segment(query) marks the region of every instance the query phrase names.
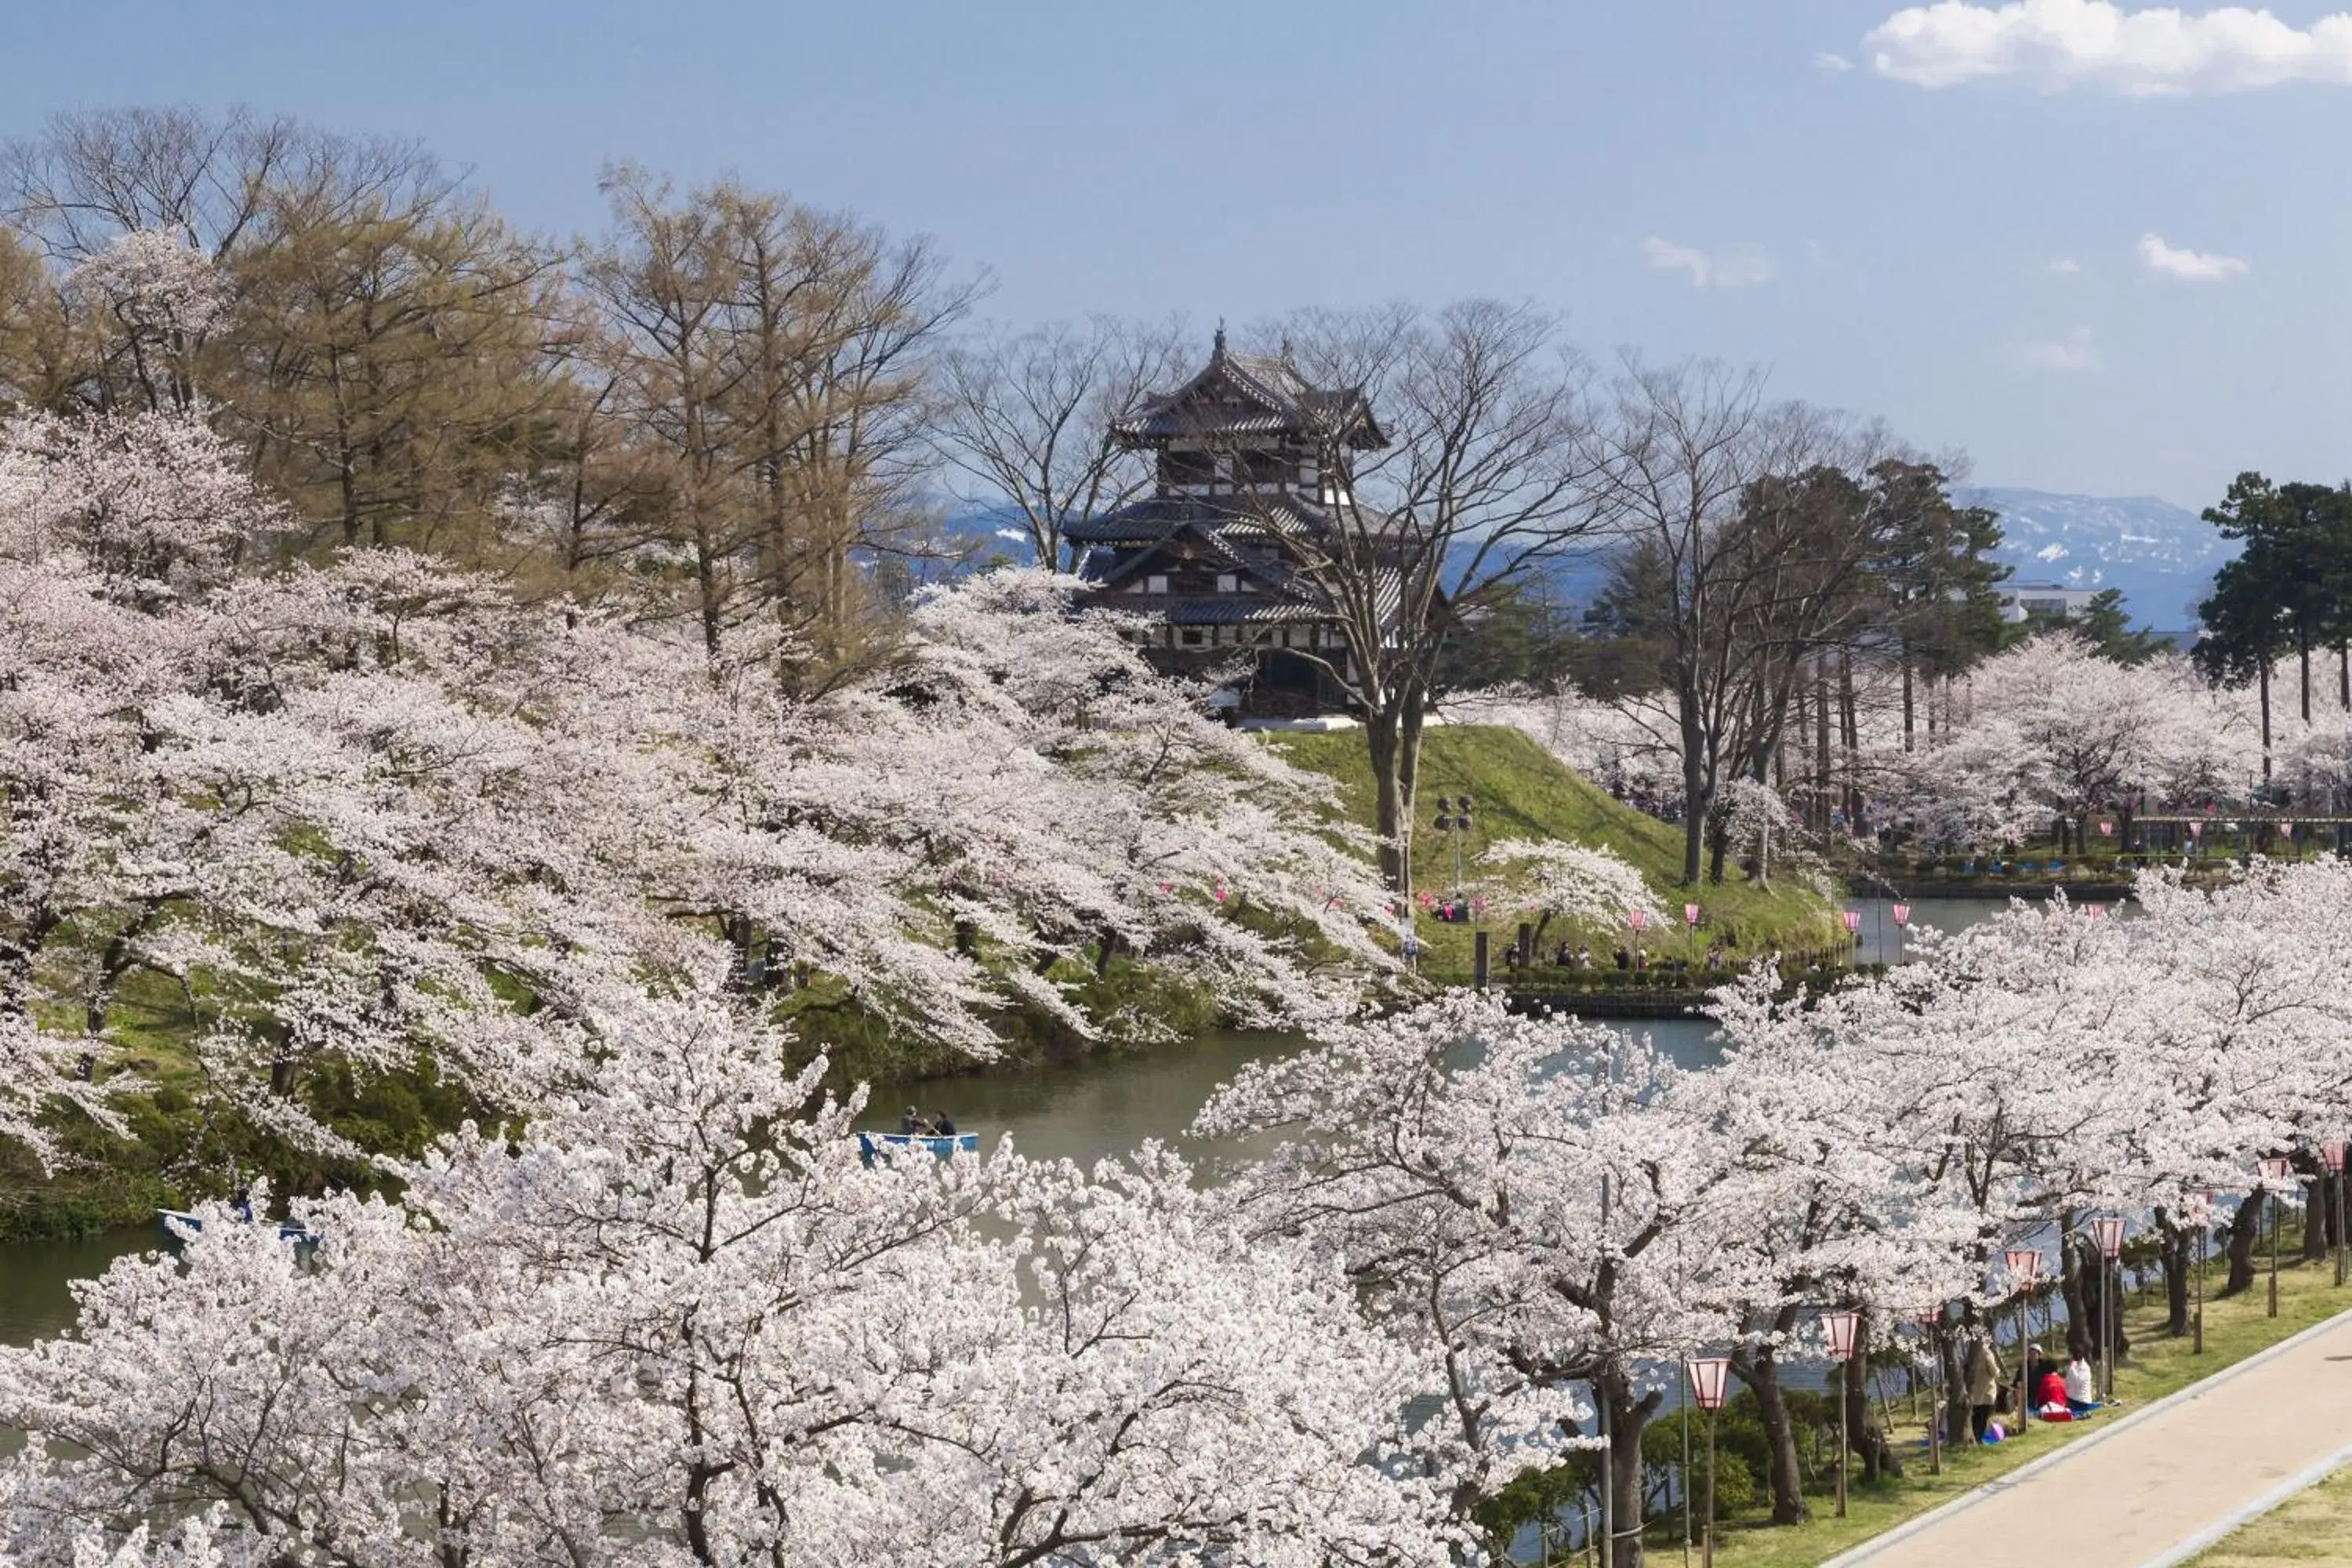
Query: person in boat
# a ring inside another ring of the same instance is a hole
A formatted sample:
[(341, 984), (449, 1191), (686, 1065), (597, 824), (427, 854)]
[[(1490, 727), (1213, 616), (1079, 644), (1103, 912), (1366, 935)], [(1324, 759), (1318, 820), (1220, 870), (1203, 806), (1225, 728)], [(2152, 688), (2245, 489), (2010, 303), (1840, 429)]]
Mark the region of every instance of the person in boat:
[(931, 1125), (931, 1130), (935, 1134), (945, 1137), (954, 1137), (957, 1130), (951, 1118), (944, 1110), (938, 1113)]
[(902, 1134), (918, 1136), (929, 1133), (931, 1130), (915, 1107), (909, 1105), (902, 1114), (899, 1131)]

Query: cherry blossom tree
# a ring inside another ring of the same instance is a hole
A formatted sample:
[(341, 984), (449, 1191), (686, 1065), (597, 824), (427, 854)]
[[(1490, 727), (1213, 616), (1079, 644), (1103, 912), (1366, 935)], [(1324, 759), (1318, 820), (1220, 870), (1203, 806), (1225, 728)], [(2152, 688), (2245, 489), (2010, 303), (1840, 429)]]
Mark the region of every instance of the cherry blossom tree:
[(1599, 1407), (1613, 1464), (1614, 1568), (1639, 1562), (1642, 1433), (1664, 1402), (1667, 1372), (1692, 1347), (1725, 1338), (1734, 1326), (1696, 1285), (1698, 1260), (1710, 1258), (1738, 1151), (1706, 1117), (1682, 1109), (1680, 1076), (1652, 1044), (1570, 1018), (1511, 1016), (1498, 1000), (1455, 993), (1382, 1020), (1330, 1030), (1313, 1052), (1252, 1065), (1202, 1113), (1202, 1131), (1278, 1137), (1274, 1152), (1236, 1176), (1238, 1201), (1267, 1237), (1301, 1238), (1364, 1283), (1374, 1321), (1417, 1358), (1442, 1395), (1442, 1410), (1413, 1436), (1417, 1468), (1445, 1491), (1457, 1520), (1514, 1476), (1591, 1444), (1580, 1424)]
[(784, 1040), (718, 992), (653, 995), (602, 987), (584, 1023), (549, 1029), (569, 1080), (520, 1135), (470, 1127), (401, 1173), (401, 1199), (338, 1195), (301, 1206), (316, 1255), (212, 1209), (184, 1255), (127, 1259), (82, 1289), (77, 1335), (0, 1356), (0, 1417), (34, 1436), (0, 1471), (0, 1543), (27, 1560), (55, 1561), (93, 1540), (135, 1551), (141, 1526), (216, 1507), (214, 1538), (232, 1563), (1031, 1563), (1444, 1562), (1410, 1484), (1368, 1462), (1398, 1431), (1410, 1363), (1357, 1318), (1347, 1284), (1327, 1259), (1250, 1236), (1181, 1163), (1154, 1150), (1089, 1173), (1012, 1154), (861, 1168), (847, 1131), (857, 1106), (817, 1096), (823, 1063), (788, 1072)]

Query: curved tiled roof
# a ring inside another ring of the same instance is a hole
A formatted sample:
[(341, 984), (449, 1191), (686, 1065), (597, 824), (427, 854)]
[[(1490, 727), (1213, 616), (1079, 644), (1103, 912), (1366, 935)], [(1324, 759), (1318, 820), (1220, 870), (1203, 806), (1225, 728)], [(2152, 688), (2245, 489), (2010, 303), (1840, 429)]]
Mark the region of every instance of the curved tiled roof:
[(1295, 434), (1337, 436), (1357, 448), (1379, 447), (1387, 442), (1360, 388), (1328, 389), (1311, 386), (1287, 358), (1230, 353), (1220, 328), (1209, 363), (1187, 383), (1172, 391), (1148, 396), (1133, 410), (1110, 423), (1112, 438), (1128, 445), (1150, 445), (1184, 437), (1233, 439)]

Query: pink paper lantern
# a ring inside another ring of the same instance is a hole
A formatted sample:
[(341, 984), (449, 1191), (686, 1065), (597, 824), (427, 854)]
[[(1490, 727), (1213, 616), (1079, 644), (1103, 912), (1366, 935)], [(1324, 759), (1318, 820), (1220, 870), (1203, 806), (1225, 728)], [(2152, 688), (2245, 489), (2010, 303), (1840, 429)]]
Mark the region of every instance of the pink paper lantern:
[(2101, 920), (2105, 918), (2107, 912), (2105, 905), (2092, 904), (2085, 907), (2086, 919), (2095, 920)]
[(2282, 819), (2277, 825), (2281, 833), (2291, 837), (2294, 831), (2294, 823), (2290, 820)]
[(1214, 894), (1216, 900), (1222, 903), (1226, 900), (1227, 889), (1221, 882), (1215, 889)]
[(2121, 1256), (2126, 1226), (2122, 1217), (2107, 1216), (2094, 1219), (2090, 1223), (2090, 1231), (2102, 1257), (2111, 1262)]
[(1684, 912), (1686, 924), (1695, 928), (1699, 922), (1702, 910), (1697, 903), (1693, 902), (1684, 905)]
[(2037, 1279), (2042, 1258), (2037, 1248), (2013, 1248), (2004, 1251), (2003, 1259), (2013, 1287), (2020, 1290), (2030, 1289)]
[(1919, 1327), (1932, 1329), (1941, 1325), (1945, 1315), (1945, 1308), (1940, 1303), (1918, 1309), (1914, 1315)]
[(1640, 909), (1630, 911), (1628, 918), (1631, 928), (1637, 931), (1645, 928), (1648, 912)]
[(1891, 912), (1893, 919), (1898, 927), (1907, 927), (1910, 922), (1911, 909), (1909, 905), (1905, 903), (1898, 903), (1892, 906)]
[(2188, 825), (2189, 834), (2193, 837), (2201, 837), (2202, 823), (2192, 822)]
[(1854, 1353), (1859, 1314), (1852, 1310), (1839, 1310), (1824, 1312), (1822, 1316), (1822, 1321), (1828, 1339), (1832, 1359), (1841, 1362), (1850, 1361)]
[(2258, 1163), (2258, 1168), (2264, 1185), (2273, 1185), (2290, 1180), (2292, 1173), (2292, 1162), (2284, 1157), (2271, 1156), (2262, 1158)]
[(1844, 926), (1849, 933), (1858, 932), (1862, 922), (1862, 917), (1859, 911), (1851, 910), (1843, 910), (1842, 916)]
[(1728, 1388), (1729, 1362), (1725, 1358), (1697, 1358), (1688, 1363), (1695, 1404), (1700, 1408), (1710, 1412), (1723, 1409)]
[(2102, 819), (2097, 826), (2097, 829), (2100, 835), (2104, 837), (2114, 835), (2115, 824), (2110, 820)]
[(2331, 1173), (2339, 1175), (2345, 1171), (2347, 1144), (2346, 1140), (2329, 1141), (2322, 1145), (2322, 1158), (2325, 1168)]

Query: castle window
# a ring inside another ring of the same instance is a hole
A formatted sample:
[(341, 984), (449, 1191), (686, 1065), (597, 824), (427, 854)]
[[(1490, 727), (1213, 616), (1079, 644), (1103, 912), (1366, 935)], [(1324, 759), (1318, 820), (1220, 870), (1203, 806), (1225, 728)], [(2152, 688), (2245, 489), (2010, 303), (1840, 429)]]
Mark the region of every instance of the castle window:
[(1169, 578), (1164, 574), (1150, 574), (1146, 579), (1145, 592), (1158, 595), (1169, 593)]
[(1240, 591), (1236, 574), (1220, 574), (1217, 579), (1217, 591), (1222, 594), (1234, 594)]
[(1193, 627), (1181, 628), (1180, 635), (1181, 645), (1187, 647), (1199, 647), (1203, 646), (1203, 634), (1201, 628)]

